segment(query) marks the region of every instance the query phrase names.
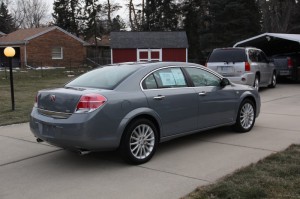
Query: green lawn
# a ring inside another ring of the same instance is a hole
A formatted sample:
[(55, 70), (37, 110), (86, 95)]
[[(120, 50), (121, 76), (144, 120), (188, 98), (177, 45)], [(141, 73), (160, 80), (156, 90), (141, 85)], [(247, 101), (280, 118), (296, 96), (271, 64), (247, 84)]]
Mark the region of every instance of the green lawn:
[(46, 88), (53, 88), (62, 86), (69, 81), (74, 78), (74, 76), (70, 77), (72, 73), (72, 75), (77, 75), (82, 73), (88, 69), (77, 69), (77, 68), (73, 71), (69, 71), (66, 69), (44, 70), (30, 70), (22, 71), (18, 70), (12, 74), (14, 77), (15, 111), (12, 111), (10, 86), (9, 71), (7, 71), (6, 76), (4, 71), (0, 71), (0, 126), (3, 125), (25, 122), (29, 121), (29, 117), (32, 107), (34, 103), (37, 91)]
[(284, 151), (270, 156), (260, 161), (256, 164), (253, 164), (234, 173), (222, 179), (216, 183), (208, 186), (200, 187), (185, 198), (186, 199), (262, 199), (260, 198), (280, 199), (284, 198), (289, 199), (300, 199), (300, 145), (293, 145)]

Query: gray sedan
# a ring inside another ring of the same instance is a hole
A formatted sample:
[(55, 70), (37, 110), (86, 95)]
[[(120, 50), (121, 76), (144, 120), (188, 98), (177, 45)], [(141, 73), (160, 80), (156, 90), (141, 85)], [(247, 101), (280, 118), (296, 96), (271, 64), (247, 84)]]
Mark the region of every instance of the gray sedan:
[(94, 151), (113, 150), (118, 149), (127, 162), (135, 164), (141, 164), (151, 160), (159, 143), (178, 137), (221, 126), (232, 126), (237, 132), (247, 132), (251, 130), (260, 111), (260, 97), (257, 91), (250, 86), (234, 84), (214, 71), (196, 64), (175, 62), (158, 62), (156, 63), (126, 63), (101, 67), (93, 70), (80, 76), (67, 84), (62, 88), (43, 90), (39, 91), (36, 97), (36, 102), (31, 113), (30, 128), (38, 142), (45, 141), (53, 145), (85, 154)]

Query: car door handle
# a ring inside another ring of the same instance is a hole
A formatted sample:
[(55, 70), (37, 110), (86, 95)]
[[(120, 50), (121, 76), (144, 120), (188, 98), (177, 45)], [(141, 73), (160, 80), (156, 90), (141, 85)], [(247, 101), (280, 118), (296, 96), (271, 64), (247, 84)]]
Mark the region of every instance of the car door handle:
[(155, 100), (162, 100), (166, 97), (162, 95), (159, 95), (153, 98)]
[(199, 93), (199, 96), (205, 96), (207, 94), (205, 93), (207, 92), (203, 91)]

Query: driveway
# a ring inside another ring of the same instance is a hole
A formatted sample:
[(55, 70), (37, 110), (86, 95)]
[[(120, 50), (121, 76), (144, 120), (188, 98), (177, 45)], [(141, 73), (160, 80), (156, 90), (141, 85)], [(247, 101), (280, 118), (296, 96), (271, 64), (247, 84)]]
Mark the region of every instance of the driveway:
[(124, 163), (116, 152), (93, 153), (85, 156), (80, 156), (43, 143), (36, 143), (28, 127), (28, 123), (0, 127), (0, 199), (42, 198), (47, 199), (53, 198), (60, 199), (103, 198), (107, 199), (112, 198), (144, 198), (179, 198), (186, 195), (197, 187), (211, 183), (235, 170), (255, 162), (275, 152), (283, 150), (291, 144), (296, 143), (300, 144), (300, 84), (282, 84), (274, 89), (265, 89), (260, 92), (262, 100), (261, 114), (251, 132), (243, 134), (233, 133), (230, 128), (222, 128), (185, 137), (161, 144), (156, 154), (150, 162), (140, 166), (131, 166)]

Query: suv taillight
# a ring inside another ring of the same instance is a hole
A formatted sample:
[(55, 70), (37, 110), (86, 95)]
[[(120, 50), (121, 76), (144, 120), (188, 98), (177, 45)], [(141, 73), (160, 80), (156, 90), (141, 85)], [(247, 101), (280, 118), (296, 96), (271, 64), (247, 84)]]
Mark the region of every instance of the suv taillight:
[(77, 105), (75, 113), (86, 113), (91, 112), (97, 109), (103, 105), (107, 100), (105, 97), (99, 94), (86, 94), (82, 96), (81, 96), (80, 100)]
[(292, 57), (289, 57), (287, 58), (288, 66), (289, 69), (293, 68), (293, 62), (291, 58)]
[(35, 100), (34, 107), (38, 107), (38, 92), (35, 97)]
[(251, 67), (249, 63), (250, 62), (245, 62), (245, 71), (251, 71)]

